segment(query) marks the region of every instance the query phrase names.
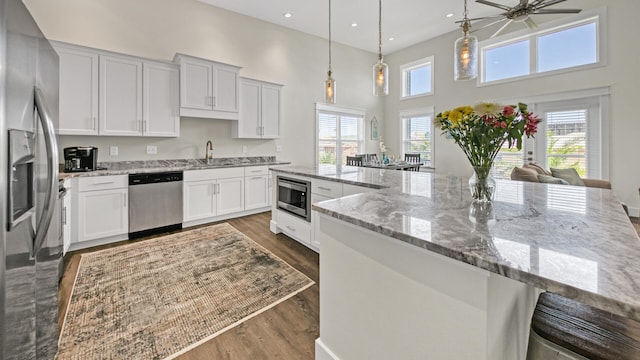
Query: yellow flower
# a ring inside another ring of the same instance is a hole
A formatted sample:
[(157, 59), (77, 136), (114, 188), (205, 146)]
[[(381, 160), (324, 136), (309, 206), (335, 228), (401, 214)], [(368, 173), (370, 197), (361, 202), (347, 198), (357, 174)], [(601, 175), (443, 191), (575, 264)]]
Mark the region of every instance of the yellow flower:
[(449, 114), (448, 119), (455, 125), (461, 122), (462, 122), (463, 113), (460, 110), (460, 108), (456, 108), (456, 109), (451, 110)]
[(500, 105), (495, 103), (482, 102), (477, 104), (476, 104), (473, 110), (474, 111), (480, 116), (489, 115), (497, 115), (500, 111), (501, 110), (501, 106)]
[(450, 111), (448, 110), (443, 112), (442, 111), (441, 118), (443, 119), (447, 119), (449, 117)]

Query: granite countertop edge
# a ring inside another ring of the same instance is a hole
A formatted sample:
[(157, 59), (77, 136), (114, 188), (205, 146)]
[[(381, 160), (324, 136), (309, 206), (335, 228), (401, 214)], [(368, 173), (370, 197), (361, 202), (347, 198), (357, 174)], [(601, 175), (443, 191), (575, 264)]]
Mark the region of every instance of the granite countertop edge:
[[(131, 164), (130, 166), (122, 165), (124, 168), (111, 168), (107, 165), (107, 169), (84, 172), (66, 172), (60, 170), (58, 178), (64, 180), (72, 178), (117, 175), (122, 175), (148, 173), (182, 171), (230, 168), (242, 167), (285, 165), (290, 164), (290, 162), (273, 160), (272, 161), (245, 162), (210, 164), (198, 163), (198, 159), (190, 160), (179, 160), (177, 164), (173, 164), (168, 160), (166, 165), (156, 164), (148, 167), (144, 165), (147, 163), (143, 161), (129, 162), (122, 162), (122, 164)], [(98, 166), (104, 165), (109, 163), (99, 163)]]

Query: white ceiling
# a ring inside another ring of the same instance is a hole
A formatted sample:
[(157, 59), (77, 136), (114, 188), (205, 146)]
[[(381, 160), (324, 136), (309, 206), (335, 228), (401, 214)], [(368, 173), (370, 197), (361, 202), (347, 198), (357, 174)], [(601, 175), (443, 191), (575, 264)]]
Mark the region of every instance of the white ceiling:
[[(459, 25), (454, 22), (463, 18), (463, 0), (383, 0), (382, 5), (382, 50), (385, 55), (457, 29)], [(323, 38), (328, 38), (328, 0), (197, 0), (205, 3)], [(378, 0), (332, 0), (332, 40), (357, 48), (376, 53), (378, 49)], [(472, 0), (468, 0), (469, 17), (473, 18), (496, 15), (500, 13), (499, 9), (476, 3)], [(520, 0), (493, 0), (510, 7), (518, 4)], [(560, 5), (571, 4), (579, 6), (580, 0), (569, 0)], [(509, 26), (516, 29), (523, 28), (523, 24), (513, 24)], [(285, 18), (283, 13), (291, 13), (293, 17)], [(454, 17), (446, 18), (447, 13), (454, 13)], [(357, 23), (358, 27), (352, 27), (351, 23)], [(573, 6), (558, 6), (565, 9)], [(490, 28), (497, 30), (499, 25)]]

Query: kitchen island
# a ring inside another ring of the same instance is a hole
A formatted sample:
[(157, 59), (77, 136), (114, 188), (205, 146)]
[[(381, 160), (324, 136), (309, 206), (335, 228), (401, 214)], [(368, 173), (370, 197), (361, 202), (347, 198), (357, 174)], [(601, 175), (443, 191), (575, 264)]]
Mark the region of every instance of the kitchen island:
[[(322, 283), (320, 297), (320, 336), (316, 345), (316, 359), (525, 359), (530, 320), (538, 293), (546, 290), (636, 320), (640, 319), (640, 241), (614, 193), (610, 190), (560, 185), (550, 185), (499, 180), (493, 206), (472, 206), (466, 178), (425, 173), (403, 172), (394, 175), (370, 173), (371, 169), (359, 168), (348, 176), (355, 184), (360, 179), (397, 178), (394, 186), (388, 180), (384, 189), (313, 204), (313, 210), (319, 213), (320, 273)], [(313, 169), (286, 167), (289, 173), (305, 173), (311, 177)], [(341, 175), (328, 175), (324, 179), (342, 182)], [(316, 173), (330, 173), (325, 168)]]

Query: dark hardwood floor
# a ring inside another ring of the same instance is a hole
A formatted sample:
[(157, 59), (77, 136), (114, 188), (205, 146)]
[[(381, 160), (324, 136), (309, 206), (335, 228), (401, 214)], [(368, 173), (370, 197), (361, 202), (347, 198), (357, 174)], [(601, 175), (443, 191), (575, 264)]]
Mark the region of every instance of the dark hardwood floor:
[[(270, 212), (258, 214), (225, 221), (312, 279), (317, 283), (289, 299), (227, 331), (179, 357), (180, 360), (211, 359), (314, 359), (314, 342), (319, 335), (319, 256), (311, 250), (282, 234), (275, 235), (269, 231)], [(132, 243), (133, 241), (124, 241), (95, 248), (69, 253), (65, 256), (65, 270), (60, 285), (59, 295), (60, 303), (60, 328), (62, 323), (77, 271), (81, 253)], [(150, 238), (142, 238), (134, 241), (146, 241)]]

